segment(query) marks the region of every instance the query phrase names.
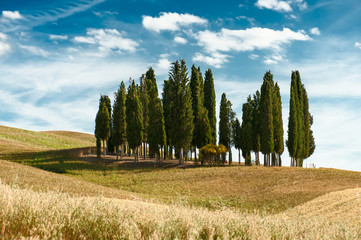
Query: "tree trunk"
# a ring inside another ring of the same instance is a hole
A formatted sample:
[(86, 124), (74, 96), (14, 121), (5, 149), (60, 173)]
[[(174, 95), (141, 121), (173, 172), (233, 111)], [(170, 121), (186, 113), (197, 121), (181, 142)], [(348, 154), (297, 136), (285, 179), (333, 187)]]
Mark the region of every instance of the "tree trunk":
[(259, 166), (260, 164), (259, 156), (259, 152), (254, 153), (256, 154), (256, 165)]
[(241, 154), (240, 153), (240, 149), (238, 149), (239, 157), (238, 155), (239, 159), (238, 157), (239, 161), (239, 166), (241, 164), (241, 160), (240, 156)]
[(197, 158), (197, 147), (195, 147), (195, 156), (194, 160), (196, 163), (198, 159)]
[(116, 148), (116, 152), (117, 156), (116, 159), (118, 162), (119, 156), (119, 145), (117, 145)]
[(267, 165), (267, 154), (263, 154), (264, 156), (264, 167), (268, 166)]
[[(248, 152), (246, 152), (246, 158), (245, 163), (247, 163), (248, 166), (248, 159), (249, 155), (248, 157)], [(247, 164), (245, 164), (245, 165), (246, 165)]]
[(281, 154), (279, 154), (279, 165), (281, 168), (282, 165)]
[(105, 157), (106, 153), (105, 140), (103, 140), (103, 154)]
[(179, 164), (182, 164), (183, 156), (183, 149), (180, 150), (179, 159)]

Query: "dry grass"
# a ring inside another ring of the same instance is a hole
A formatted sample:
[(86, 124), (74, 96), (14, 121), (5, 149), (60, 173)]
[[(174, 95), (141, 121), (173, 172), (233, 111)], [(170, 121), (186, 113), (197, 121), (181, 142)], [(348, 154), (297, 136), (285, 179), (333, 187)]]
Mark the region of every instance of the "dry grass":
[[(230, 210), (216, 211), (150, 203), (127, 200), (112, 199), (100, 197), (72, 197), (63, 193), (51, 192), (41, 193), (30, 190), (21, 190), (8, 185), (0, 184), (0, 224), (3, 230), (2, 235), (4, 239), (36, 238), (45, 239), (361, 239), (361, 230), (359, 226), (359, 220), (346, 221), (336, 218), (330, 219), (326, 217), (312, 215), (308, 216), (286, 213), (275, 216), (262, 217), (255, 214), (238, 214)], [(353, 206), (353, 211), (357, 211), (360, 206), (353, 204), (359, 199), (354, 196), (360, 193), (361, 189), (338, 193), (350, 200), (344, 205)], [(333, 204), (332, 200), (327, 202)]]
[(8, 184), (15, 185), (23, 189), (31, 189), (35, 191), (54, 191), (65, 192), (71, 195), (94, 196), (103, 195), (103, 196), (119, 198), (128, 198), (132, 199), (136, 198), (130, 193), (112, 188), (105, 187), (97, 184), (87, 182), (70, 177), (46, 171), (17, 163), (1, 160), (0, 161), (0, 182)]
[(39, 132), (31, 131), (3, 126), (0, 125), (0, 154), (15, 153), (52, 150), (74, 148), (93, 146), (95, 146), (95, 139), (93, 135), (80, 133), (70, 132)]

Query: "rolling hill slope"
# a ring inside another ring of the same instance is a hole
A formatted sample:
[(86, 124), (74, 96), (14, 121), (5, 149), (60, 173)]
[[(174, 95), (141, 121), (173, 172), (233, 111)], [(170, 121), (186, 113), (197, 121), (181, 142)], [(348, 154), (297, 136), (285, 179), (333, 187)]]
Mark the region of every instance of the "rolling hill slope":
[(29, 152), (53, 150), (75, 148), (95, 146), (95, 139), (93, 135), (89, 134), (79, 133), (75, 132), (59, 131), (42, 132), (38, 132), (3, 126), (0, 125), (0, 154)]

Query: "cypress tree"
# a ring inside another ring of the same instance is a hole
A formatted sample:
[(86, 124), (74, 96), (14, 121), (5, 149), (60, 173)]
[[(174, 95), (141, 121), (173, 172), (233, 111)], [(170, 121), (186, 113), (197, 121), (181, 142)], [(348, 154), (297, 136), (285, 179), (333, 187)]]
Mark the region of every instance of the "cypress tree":
[(304, 102), (303, 97), (304, 95), (301, 80), (300, 75), (298, 71), (295, 71), (297, 96), (296, 103), (297, 115), (298, 135), (297, 134), (298, 141), (296, 154), (297, 160), (296, 165), (298, 166), (302, 166), (303, 162), (303, 158), (305, 154), (305, 135), (306, 131), (304, 121)]
[(104, 153), (105, 156), (106, 154), (106, 150), (105, 143), (108, 139), (110, 135), (110, 119), (108, 109), (105, 102), (104, 101), (100, 103), (100, 105), (96, 118), (95, 123), (96, 121), (95, 128), (95, 136), (103, 141)]
[(197, 68), (193, 64), (192, 69), (190, 84), (190, 88), (192, 93), (192, 103), (194, 128), (192, 144), (195, 148), (195, 161), (196, 159), (196, 147), (200, 148), (204, 146), (209, 143), (211, 139), (210, 132), (210, 128), (208, 116), (208, 113), (204, 106), (201, 90), (202, 87), (199, 78), (199, 73)]
[(135, 157), (135, 161), (137, 164), (138, 160), (138, 147), (142, 144), (143, 128), (143, 119), (142, 106), (139, 100), (139, 95), (134, 80), (133, 80), (131, 85), (129, 86), (127, 96), (126, 103), (126, 107), (127, 137), (128, 143), (130, 148), (133, 149)]
[(242, 152), (245, 153), (245, 165), (250, 166), (248, 165), (252, 165), (250, 160), (251, 158), (249, 154), (252, 149), (253, 143), (253, 128), (252, 124), (253, 120), (253, 102), (250, 95), (249, 97), (248, 95), (247, 101), (242, 107), (242, 118), (241, 133), (242, 137), (241, 146)]
[(257, 90), (255, 94), (253, 95), (252, 108), (253, 106), (252, 113), (252, 128), (253, 126), (252, 133), (252, 150), (255, 154), (256, 160), (255, 159), (256, 165), (260, 165), (259, 155), (260, 147), (261, 149), (260, 136), (260, 92)]
[(260, 126), (261, 146), (261, 150), (264, 155), (265, 153), (265, 165), (270, 167), (270, 154), (274, 151), (273, 128), (273, 120), (272, 109), (273, 111), (272, 102), (272, 95), (273, 97), (272, 91), (273, 75), (268, 70), (264, 76), (263, 81), (264, 79), (261, 89), (260, 113)]
[(236, 118), (234, 126), (233, 135), (233, 142), (235, 147), (238, 151), (238, 158), (239, 164), (241, 163), (240, 150), (242, 147), (242, 143), (241, 126), (240, 122), (238, 118)]
[[(232, 133), (233, 128), (234, 130), (234, 122), (235, 114), (232, 109), (232, 105), (230, 101), (226, 99), (226, 95), (227, 94), (223, 93), (221, 99), (220, 107), (219, 124), (219, 144), (225, 145), (228, 150), (229, 154), (229, 164), (231, 164), (232, 160), (231, 147), (232, 143), (231, 139)], [(222, 158), (223, 163), (225, 162), (226, 158), (225, 153), (224, 155), (223, 153)]]
[(192, 99), (190, 86), (189, 84), (188, 71), (184, 60), (178, 61), (172, 63), (172, 66), (169, 75), (170, 88), (173, 103), (169, 104), (173, 107), (170, 110), (170, 120), (173, 124), (170, 129), (171, 140), (175, 147), (176, 151), (180, 155), (179, 160), (180, 165), (183, 161), (183, 152), (187, 152), (190, 148), (193, 137), (193, 131), (194, 127), (193, 120)]
[(149, 87), (149, 94), (150, 98), (149, 105), (149, 133), (148, 138), (150, 151), (155, 154), (156, 161), (158, 161), (159, 146), (165, 146), (166, 142), (166, 136), (165, 129), (162, 103), (158, 96), (157, 87), (155, 86), (156, 82), (150, 82), (153, 80), (147, 79), (147, 83)]
[(294, 76), (294, 72), (292, 72), (290, 92), (290, 102), (288, 124), (288, 138), (286, 142), (286, 145), (288, 149), (290, 157), (291, 157), (291, 166), (295, 166), (296, 160), (296, 156), (298, 140), (298, 123), (297, 119), (296, 92), (296, 80)]
[[(149, 97), (148, 90), (150, 86), (147, 83), (146, 75), (142, 75), (140, 79), (140, 91), (139, 91), (141, 106), (142, 104), (143, 120), (143, 148), (144, 160), (146, 157), (146, 144), (148, 141), (149, 121)], [(152, 81), (150, 78), (148, 82)], [(153, 78), (154, 76), (154, 71), (153, 73)]]
[[(110, 98), (106, 95), (101, 95), (99, 103), (99, 107), (101, 103), (104, 102), (108, 110), (109, 116), (110, 116), (109, 125), (112, 130), (112, 117), (111, 119), (112, 113), (111, 101)], [(109, 153), (113, 153), (114, 151), (114, 147), (112, 139), (112, 132), (110, 132), (110, 135), (107, 140), (107, 152)]]
[(126, 90), (124, 82), (122, 81), (120, 86), (118, 90), (114, 95), (115, 99), (114, 100), (112, 122), (113, 122), (112, 133), (113, 138), (112, 139), (117, 151), (117, 159), (118, 161), (119, 150), (119, 146), (123, 144), (122, 151), (122, 157), (124, 154), (124, 145), (126, 141), (126, 104), (125, 106), (126, 100)]
[[(199, 75), (200, 89), (201, 102), (203, 103), (203, 107), (204, 105), (204, 81), (201, 70), (200, 65), (197, 70)], [(207, 116), (208, 114), (208, 109), (207, 111)]]
[(174, 94), (173, 90), (174, 86), (173, 87), (174, 83), (170, 78), (169, 80), (164, 80), (163, 90), (162, 97), (163, 108), (165, 125), (167, 144), (168, 145), (164, 148), (166, 149), (165, 156), (169, 155), (169, 159), (173, 159), (173, 155), (172, 150), (174, 146), (172, 139), (172, 133), (171, 131), (174, 125), (172, 116), (172, 112), (174, 105)]
[(281, 164), (280, 157), (284, 150), (284, 143), (283, 136), (284, 132), (283, 130), (282, 109), (282, 104), (281, 100), (280, 89), (277, 83), (276, 82), (275, 87), (273, 93), (273, 117), (274, 137), (274, 150), (276, 159), (275, 160), (275, 165), (277, 166), (281, 166)]
[(210, 123), (211, 135), (211, 143), (216, 144), (217, 136), (217, 131), (216, 127), (217, 123), (216, 114), (216, 98), (214, 86), (214, 82), (213, 75), (211, 69), (209, 69), (205, 72), (204, 89), (204, 105), (208, 112), (208, 118)]
[(150, 81), (146, 82), (148, 90), (149, 88), (150, 90), (150, 86), (156, 87), (155, 88), (155, 90), (158, 95), (158, 90), (157, 83), (154, 71), (152, 67), (149, 67), (148, 71), (146, 72), (145, 79), (151, 80)]

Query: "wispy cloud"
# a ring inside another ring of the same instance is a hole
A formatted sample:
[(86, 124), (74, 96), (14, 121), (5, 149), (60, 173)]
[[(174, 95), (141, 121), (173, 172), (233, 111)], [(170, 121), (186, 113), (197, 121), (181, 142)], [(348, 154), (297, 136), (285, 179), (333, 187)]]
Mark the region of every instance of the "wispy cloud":
[(128, 38), (123, 37), (124, 33), (121, 33), (115, 29), (98, 29), (88, 28), (87, 31), (86, 36), (78, 36), (73, 39), (74, 42), (95, 45), (98, 47), (98, 52), (94, 56), (103, 57), (108, 56), (110, 53), (115, 52), (121, 53), (125, 51), (126, 52), (135, 52), (139, 44), (133, 40)]
[(11, 49), (11, 47), (7, 40), (8, 39), (7, 35), (4, 34), (0, 32), (0, 56), (4, 55), (10, 51)]
[(318, 35), (317, 36), (321, 34), (321, 33), (318, 27), (315, 27), (310, 29), (310, 33), (314, 35)]
[(66, 35), (56, 35), (50, 34), (49, 37), (50, 40), (67, 40), (68, 38), (68, 36)]
[(23, 45), (19, 45), (19, 47), (27, 52), (32, 54), (35, 55), (43, 57), (47, 57), (51, 54), (50, 53), (38, 47), (34, 46)]
[(187, 39), (186, 39), (178, 36), (174, 38), (174, 41), (177, 43), (182, 44), (186, 44), (187, 43)]
[(304, 10), (308, 8), (307, 2), (306, 2), (303, 0), (289, 0), (285, 1), (277, 0), (258, 0), (255, 4), (258, 8), (263, 9), (263, 8), (276, 11), (279, 12), (286, 12), (286, 13), (294, 11), (291, 5), (295, 5), (297, 6), (299, 10)]
[(359, 42), (355, 42), (354, 46), (357, 48), (361, 49), (361, 43)]
[(11, 16), (19, 21), (4, 21), (4, 15), (0, 21), (0, 31), (7, 32), (17, 32), (26, 29), (30, 29), (36, 26), (42, 25), (48, 22), (53, 22), (59, 19), (65, 18), (73, 15), (73, 14), (85, 11), (100, 3), (106, 0), (83, 0), (77, 2), (71, 1), (73, 2), (64, 2), (61, 6), (57, 5), (57, 6), (52, 5), (50, 9), (38, 11), (40, 10), (36, 10), (34, 14), (25, 14), (18, 16), (17, 11), (7, 14), (8, 17)]
[(192, 59), (192, 61), (197, 62), (203, 62), (207, 64), (216, 68), (221, 68), (223, 64), (229, 62), (228, 58), (231, 56), (217, 52), (213, 52), (209, 55), (208, 56), (201, 53), (197, 52)]
[(144, 27), (145, 28), (149, 30), (154, 31), (158, 33), (162, 31), (177, 31), (181, 29), (181, 27), (186, 27), (195, 24), (203, 25), (207, 24), (208, 20), (199, 17), (191, 14), (183, 14), (175, 13), (167, 12), (169, 13), (163, 12), (161, 12), (159, 17), (143, 16), (141, 17), (143, 18), (142, 23)]

